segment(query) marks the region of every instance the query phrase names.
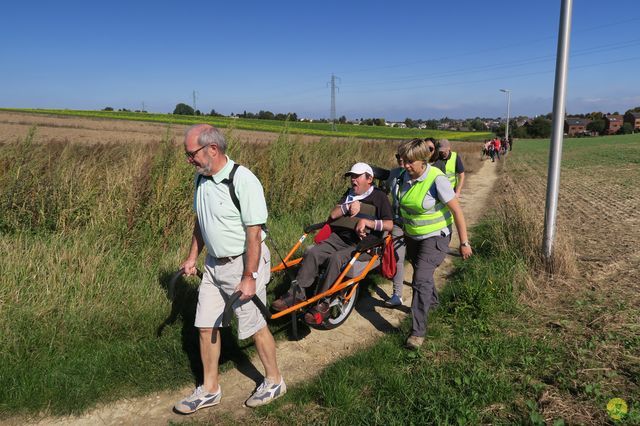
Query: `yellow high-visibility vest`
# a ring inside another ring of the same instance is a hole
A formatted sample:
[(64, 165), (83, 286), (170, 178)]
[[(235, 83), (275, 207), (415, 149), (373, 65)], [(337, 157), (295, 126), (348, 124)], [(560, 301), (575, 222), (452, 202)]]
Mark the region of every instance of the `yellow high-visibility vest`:
[(426, 195), (435, 183), (436, 176), (445, 175), (437, 168), (430, 165), (426, 178), (412, 186), (406, 193), (400, 196), (400, 212), (402, 219), (404, 232), (410, 236), (415, 236), (426, 235), (444, 228), (453, 223), (453, 216), (447, 206), (438, 200), (433, 208), (429, 210), (425, 210), (422, 204)]
[(456, 173), (457, 152), (452, 151), (449, 160), (446, 161), (445, 166), (445, 174), (454, 189), (457, 186), (458, 180)]

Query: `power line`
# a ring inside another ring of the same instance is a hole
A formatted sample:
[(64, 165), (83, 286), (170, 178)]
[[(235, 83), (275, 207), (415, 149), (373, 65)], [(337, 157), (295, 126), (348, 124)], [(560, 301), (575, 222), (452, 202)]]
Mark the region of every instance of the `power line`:
[[(474, 80), (442, 83), (398, 88), (383, 89), (375, 91), (376, 93), (381, 92), (388, 92), (420, 89), (424, 88), (448, 86), (472, 84), (490, 81), (495, 81), (499, 80), (504, 81), (505, 79), (537, 75), (553, 73), (553, 70), (544, 70), (546, 71), (541, 71), (519, 74), (504, 75), (490, 78)], [(602, 65), (640, 60), (640, 56), (636, 57), (590, 64), (569, 67), (573, 70), (580, 69), (589, 68)], [(362, 90), (360, 91), (346, 91), (345, 93), (351, 94), (364, 93), (372, 93), (372, 90)]]
[[(514, 48), (521, 48), (526, 44), (531, 44), (549, 40), (553, 40), (557, 37), (554, 35), (550, 36), (515, 42), (501, 47), (470, 50), (452, 55), (426, 59), (404, 63), (399, 63), (378, 67), (372, 67), (349, 71), (341, 71), (341, 74), (348, 74), (382, 70), (386, 69), (390, 69), (422, 64), (430, 64), (436, 61), (452, 59), (458, 60), (461, 56), (474, 55), (482, 53), (489, 53)], [(640, 21), (640, 16), (590, 27), (573, 32), (575, 33), (590, 32), (594, 30), (618, 25), (631, 22)]]
[[(414, 75), (392, 80), (380, 80), (359, 82), (354, 84), (348, 84), (347, 87), (354, 87), (397, 83), (422, 80), (432, 78), (442, 78), (473, 73), (477, 72), (515, 68), (533, 64), (554, 61), (555, 55), (544, 55), (525, 59), (465, 68), (460, 68), (450, 71), (446, 71), (435, 73)], [(617, 50), (635, 46), (640, 44), (640, 38), (623, 42), (618, 42), (596, 46), (589, 48), (580, 50), (570, 56), (573, 58), (599, 52)]]

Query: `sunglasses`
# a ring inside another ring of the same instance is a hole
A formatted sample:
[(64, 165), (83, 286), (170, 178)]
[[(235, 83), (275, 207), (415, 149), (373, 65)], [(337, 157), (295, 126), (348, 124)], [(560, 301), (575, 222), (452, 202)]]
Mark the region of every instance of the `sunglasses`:
[(201, 150), (205, 148), (210, 145), (205, 145), (194, 151), (185, 151), (185, 155), (188, 159), (193, 160), (197, 153)]

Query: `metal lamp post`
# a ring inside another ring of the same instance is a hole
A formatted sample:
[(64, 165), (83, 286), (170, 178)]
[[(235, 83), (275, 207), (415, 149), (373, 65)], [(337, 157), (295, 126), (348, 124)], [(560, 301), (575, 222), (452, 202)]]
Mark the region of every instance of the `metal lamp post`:
[(500, 89), (500, 91), (506, 93), (507, 95), (507, 112), (506, 125), (505, 138), (508, 142), (509, 136), (509, 130), (510, 110), (510, 100), (511, 90), (509, 89)]

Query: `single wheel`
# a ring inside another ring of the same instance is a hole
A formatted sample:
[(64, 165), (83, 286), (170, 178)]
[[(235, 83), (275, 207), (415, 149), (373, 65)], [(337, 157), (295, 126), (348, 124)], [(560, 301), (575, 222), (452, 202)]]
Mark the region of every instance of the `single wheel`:
[[(359, 293), (359, 285), (355, 284), (355, 288), (351, 287), (347, 288), (344, 290), (333, 295), (330, 302), (330, 313), (328, 318), (320, 324), (310, 326), (317, 329), (326, 330), (334, 329), (345, 322), (353, 310)], [(352, 296), (347, 300), (345, 300), (350, 294)]]

